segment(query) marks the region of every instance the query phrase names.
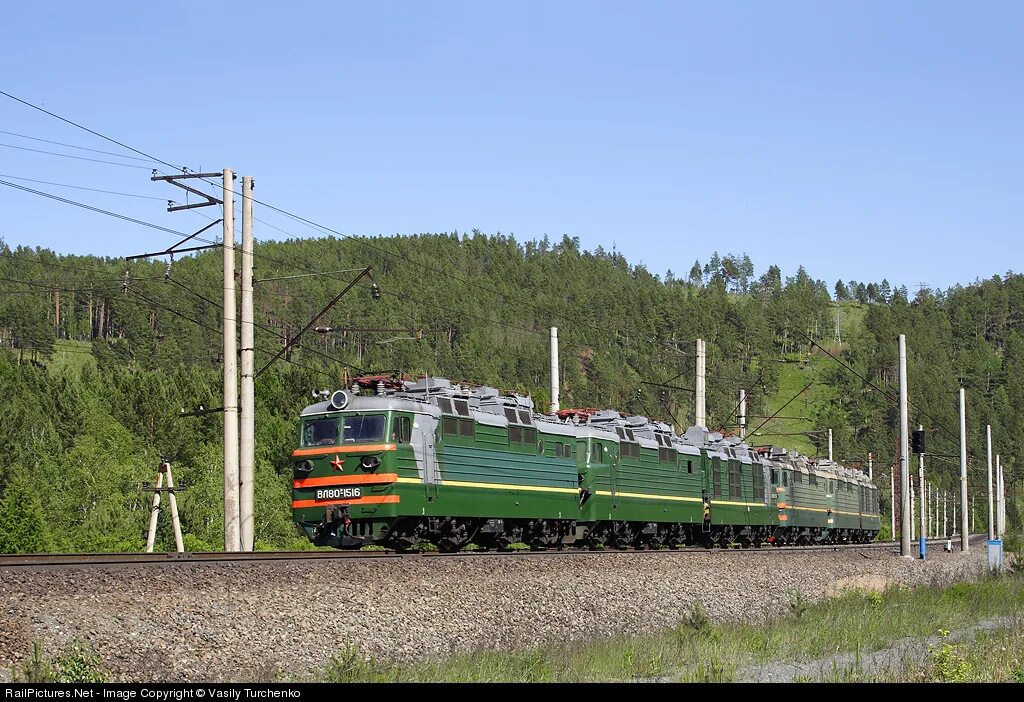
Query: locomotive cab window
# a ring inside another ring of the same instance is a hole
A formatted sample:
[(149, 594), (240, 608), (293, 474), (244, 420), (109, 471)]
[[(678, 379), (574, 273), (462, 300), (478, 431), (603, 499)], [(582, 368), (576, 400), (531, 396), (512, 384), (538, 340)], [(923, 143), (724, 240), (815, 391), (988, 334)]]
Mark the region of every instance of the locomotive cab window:
[(382, 441), (384, 437), (386, 419), (384, 415), (350, 415), (343, 418), (343, 443), (356, 443)]
[(308, 446), (333, 445), (337, 443), (338, 435), (338, 421), (337, 417), (325, 417), (305, 421), (303, 426), (302, 437), (302, 446)]

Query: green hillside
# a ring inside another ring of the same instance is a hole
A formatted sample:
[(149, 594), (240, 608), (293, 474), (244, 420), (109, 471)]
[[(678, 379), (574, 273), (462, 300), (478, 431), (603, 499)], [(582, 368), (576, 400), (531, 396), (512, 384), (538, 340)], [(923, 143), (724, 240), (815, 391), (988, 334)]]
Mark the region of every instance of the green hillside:
[[(859, 301), (841, 301), (842, 345), (833, 349), (834, 305), (828, 286), (800, 268), (788, 278), (774, 265), (755, 278), (752, 264), (695, 264), (688, 278), (655, 273), (612, 252), (583, 250), (576, 239), (519, 242), (510, 236), (475, 233), (404, 237), (294, 240), (259, 244), (256, 251), (257, 364), (263, 365), (366, 266), (371, 265), (380, 300), (364, 279), (317, 323), (329, 327), (388, 330), (308, 334), (257, 380), (257, 537), (262, 547), (288, 547), (298, 542), (289, 515), (290, 460), (297, 415), (315, 389), (345, 387), (353, 376), (373, 372), (428, 373), (530, 393), (540, 408), (548, 402), (548, 328), (560, 327), (562, 405), (609, 407), (671, 421), (681, 430), (693, 422), (694, 339), (704, 338), (708, 349), (708, 425), (735, 432), (738, 391), (749, 388), (750, 429), (796, 397), (781, 413), (808, 419), (779, 419), (766, 424), (751, 441), (784, 445), (812, 455), (826, 451), (821, 429), (834, 428), (836, 458), (851, 462), (874, 452), (881, 466), (892, 460), (896, 442), (896, 335), (908, 335), (912, 422), (927, 426), (933, 453), (956, 454), (956, 390), (962, 379), (968, 389), (972, 489), (982, 484), (983, 426), (991, 422), (1011, 488), (1021, 482), (1017, 459), (1024, 422), (1024, 276), (1010, 274), (942, 292), (922, 291), (911, 301), (903, 288), (881, 295), (889, 286), (858, 286)], [(221, 256), (214, 251), (177, 260), (165, 278), (165, 262), (132, 262), (0, 245), (0, 549), (127, 550), (140, 548), (148, 510), (139, 483), (152, 480), (158, 460), (165, 456), (190, 488), (179, 502), (190, 548), (212, 548), (222, 541), (221, 416), (179, 417), (181, 410), (221, 404)], [(932, 478), (940, 487), (956, 485), (955, 466), (936, 461)], [(851, 371), (824, 355), (814, 342), (831, 350)], [(168, 547), (171, 535), (164, 530), (158, 547)]]

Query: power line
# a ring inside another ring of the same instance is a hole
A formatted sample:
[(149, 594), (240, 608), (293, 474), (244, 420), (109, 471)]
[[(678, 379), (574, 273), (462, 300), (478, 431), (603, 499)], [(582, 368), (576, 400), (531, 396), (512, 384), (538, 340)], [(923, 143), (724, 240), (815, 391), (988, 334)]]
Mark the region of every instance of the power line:
[[(360, 245), (412, 264), (422, 269), (428, 270), (459, 281), (464, 284), (490, 292), (503, 300), (508, 300), (509, 296), (495, 289), (472, 280), (458, 276), (452, 273), (440, 270), (383, 247), (373, 245), (359, 237), (354, 237), (252, 197), (253, 202), (295, 220), (340, 237), (353, 240)], [(189, 170), (185, 167), (178, 167), (76, 122), (1, 90), (0, 94), (15, 101), (96, 136), (148, 159), (185, 173)], [(204, 182), (213, 185), (217, 184), (204, 178)], [(521, 300), (517, 304), (530, 307)], [(244, 196), (240, 191), (232, 191), (239, 195)], [(595, 327), (591, 327), (596, 331), (603, 331)]]
[(150, 159), (127, 155), (79, 146), (62, 142), (45, 139), (8, 131), (0, 130), (0, 134), (8, 135), (40, 142), (52, 144), (80, 150), (134, 160), (149, 161)]
[(0, 147), (8, 148), (31, 152), (44, 154), (78, 160), (93, 162), (145, 170), (151, 170), (150, 167), (132, 164), (127, 164), (106, 160), (61, 153), (19, 146), (8, 144), (0, 143)]
[(54, 186), (122, 196), (143, 199), (165, 201), (165, 198), (107, 190), (54, 182), (15, 176), (10, 175), (0, 174), (0, 178), (5, 178), (49, 185)]
[(188, 236), (185, 233), (114, 212), (82, 203), (45, 192), (8, 182), (0, 179), (0, 185), (6, 186), (58, 201), (126, 221), (151, 228), (180, 236)]
[(66, 123), (83, 130), (103, 139), (137, 154), (144, 157), (149, 160), (161, 163), (175, 170), (185, 170), (168, 163), (104, 135), (80, 124), (24, 100), (4, 91), (0, 90), (0, 94), (33, 109), (37, 110)]

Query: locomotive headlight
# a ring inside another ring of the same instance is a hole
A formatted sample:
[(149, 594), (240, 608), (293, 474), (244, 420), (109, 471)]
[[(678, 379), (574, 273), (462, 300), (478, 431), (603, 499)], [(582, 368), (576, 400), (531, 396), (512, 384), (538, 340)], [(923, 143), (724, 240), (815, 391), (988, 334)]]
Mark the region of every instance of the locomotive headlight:
[(361, 467), (366, 470), (373, 470), (380, 466), (380, 459), (375, 456), (364, 456), (360, 462)]
[(296, 462), (295, 466), (295, 470), (299, 472), (306, 473), (311, 472), (313, 468), (313, 464), (307, 460)]

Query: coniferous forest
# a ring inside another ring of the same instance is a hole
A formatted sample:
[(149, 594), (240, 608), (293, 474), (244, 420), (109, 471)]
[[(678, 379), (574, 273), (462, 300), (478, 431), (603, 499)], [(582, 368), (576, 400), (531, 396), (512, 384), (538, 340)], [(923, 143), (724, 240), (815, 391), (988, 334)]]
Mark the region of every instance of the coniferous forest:
[[(562, 405), (610, 407), (667, 420), (684, 429), (693, 421), (694, 339), (708, 342), (708, 426), (736, 432), (738, 391), (748, 389), (748, 415), (767, 418), (782, 408), (804, 414), (807, 433), (783, 431), (770, 420), (750, 442), (782, 444), (825, 454), (823, 428), (833, 428), (836, 459), (858, 465), (872, 451), (886, 513), (889, 469), (897, 450), (897, 334), (908, 335), (911, 423), (926, 426), (932, 484), (951, 491), (958, 483), (958, 387), (968, 388), (969, 488), (982, 502), (985, 479), (984, 426), (990, 424), (1005, 467), (1010, 528), (1020, 528), (1015, 501), (1021, 479), (1017, 458), (1024, 428), (1024, 276), (1010, 273), (944, 290), (894, 288), (886, 281), (825, 283), (801, 267), (790, 277), (768, 261), (754, 263), (745, 255), (718, 255), (683, 272), (654, 272), (614, 252), (582, 250), (578, 239), (527, 241), (476, 232), (405, 237), (289, 240), (256, 245), (256, 368), (260, 368), (367, 265), (381, 293), (376, 300), (365, 277), (316, 324), (331, 332), (310, 331), (256, 380), (256, 535), (259, 548), (298, 548), (303, 541), (289, 519), (291, 452), (297, 435), (297, 415), (315, 390), (344, 388), (355, 376), (381, 373), (432, 374), (531, 394), (540, 410), (548, 403), (549, 326), (559, 326)], [(60, 255), (44, 249), (11, 248), (0, 241), (0, 552), (142, 550), (151, 494), (140, 490), (164, 456), (190, 488), (178, 498), (188, 550), (215, 549), (222, 545), (222, 415), (181, 414), (221, 406), (221, 335), (222, 255), (214, 250), (168, 263)], [(161, 523), (157, 549), (173, 547), (169, 521)]]

